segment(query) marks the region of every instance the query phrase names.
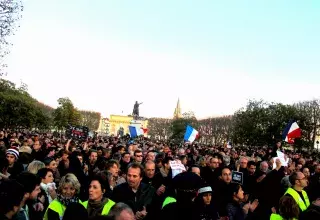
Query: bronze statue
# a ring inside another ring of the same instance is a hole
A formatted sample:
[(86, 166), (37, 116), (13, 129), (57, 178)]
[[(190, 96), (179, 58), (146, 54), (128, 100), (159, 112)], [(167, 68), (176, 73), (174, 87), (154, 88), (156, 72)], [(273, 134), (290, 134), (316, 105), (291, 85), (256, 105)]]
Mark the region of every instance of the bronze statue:
[(139, 107), (142, 103), (143, 102), (139, 103), (138, 102), (137, 100), (134, 105), (133, 112), (133, 114), (131, 115), (138, 117), (139, 115)]

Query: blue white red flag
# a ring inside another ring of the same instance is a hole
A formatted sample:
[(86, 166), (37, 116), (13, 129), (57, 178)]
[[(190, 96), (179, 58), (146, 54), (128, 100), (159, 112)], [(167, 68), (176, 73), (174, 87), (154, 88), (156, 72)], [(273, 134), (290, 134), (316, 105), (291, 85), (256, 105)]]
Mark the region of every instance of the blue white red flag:
[(283, 140), (287, 142), (288, 143), (294, 143), (294, 139), (296, 138), (300, 138), (301, 136), (301, 130), (297, 123), (293, 121), (290, 121), (284, 130), (282, 136), (283, 136)]
[(184, 136), (184, 140), (189, 142), (193, 142), (199, 135), (199, 132), (190, 126), (188, 125), (186, 129), (185, 135)]

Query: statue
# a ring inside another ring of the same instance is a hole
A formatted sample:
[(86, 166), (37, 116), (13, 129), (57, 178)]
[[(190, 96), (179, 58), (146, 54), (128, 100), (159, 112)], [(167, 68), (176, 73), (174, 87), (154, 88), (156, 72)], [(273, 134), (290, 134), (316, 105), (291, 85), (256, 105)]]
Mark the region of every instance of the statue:
[(138, 101), (136, 101), (134, 105), (133, 112), (133, 114), (132, 115), (136, 117), (139, 117), (139, 106), (143, 103), (138, 103)]

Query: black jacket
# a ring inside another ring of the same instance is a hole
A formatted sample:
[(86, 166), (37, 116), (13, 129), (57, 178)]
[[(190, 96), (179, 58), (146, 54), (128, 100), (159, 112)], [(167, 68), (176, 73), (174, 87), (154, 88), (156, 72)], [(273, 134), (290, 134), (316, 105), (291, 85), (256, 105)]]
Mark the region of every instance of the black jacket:
[(155, 195), (155, 189), (151, 186), (141, 182), (138, 190), (135, 194), (127, 183), (123, 183), (115, 187), (113, 191), (112, 198), (111, 198), (114, 202), (119, 203), (117, 202), (122, 202), (130, 206), (134, 212), (141, 211), (143, 210), (143, 207), (146, 207), (148, 213), (148, 209), (149, 209)]

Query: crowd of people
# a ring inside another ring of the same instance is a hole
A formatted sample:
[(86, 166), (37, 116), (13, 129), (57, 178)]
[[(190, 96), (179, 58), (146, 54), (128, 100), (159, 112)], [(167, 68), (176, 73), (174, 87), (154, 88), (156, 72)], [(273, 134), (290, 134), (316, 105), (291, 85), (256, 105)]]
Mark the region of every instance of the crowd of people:
[[(305, 220), (320, 219), (320, 166), (318, 154), (311, 152), (297, 152), (282, 149), (280, 141), (269, 147), (240, 147), (229, 148), (222, 146), (206, 146), (195, 142), (177, 145), (159, 141), (154, 141), (141, 137), (133, 140), (128, 137), (100, 137), (88, 138), (84, 141), (68, 139), (63, 136), (54, 136), (50, 133), (18, 132), (6, 130), (0, 132), (0, 219), (37, 220), (99, 219), (136, 220), (146, 219), (219, 220), (285, 219), (289, 220), (300, 219)], [(169, 166), (174, 160), (184, 166), (185, 170), (177, 175)], [(285, 167), (277, 157), (277, 150), (285, 153), (288, 163)], [(242, 173), (241, 181), (233, 179), (233, 173)]]

